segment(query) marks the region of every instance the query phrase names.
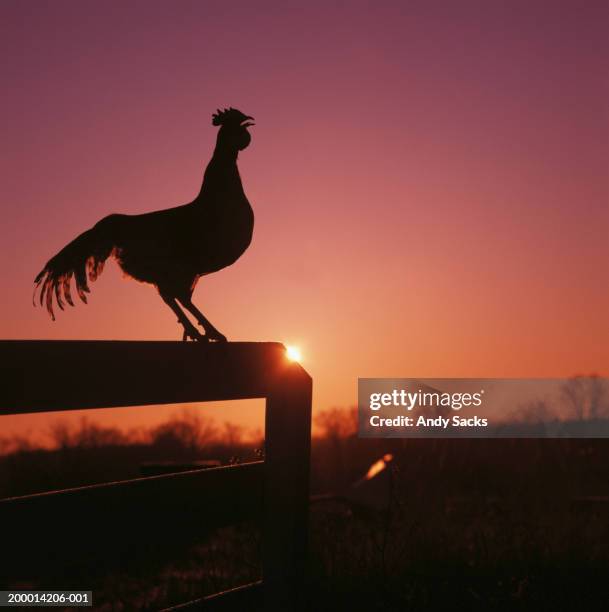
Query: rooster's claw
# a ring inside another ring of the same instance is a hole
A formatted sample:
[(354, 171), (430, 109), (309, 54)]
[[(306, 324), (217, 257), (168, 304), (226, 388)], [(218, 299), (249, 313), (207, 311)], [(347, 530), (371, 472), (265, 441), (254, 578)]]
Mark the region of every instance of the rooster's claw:
[(228, 342), (227, 341), (227, 337), (222, 334), (221, 333), (216, 331), (217, 332), (210, 333), (206, 333), (203, 337), (204, 340), (217, 342), (222, 343)]

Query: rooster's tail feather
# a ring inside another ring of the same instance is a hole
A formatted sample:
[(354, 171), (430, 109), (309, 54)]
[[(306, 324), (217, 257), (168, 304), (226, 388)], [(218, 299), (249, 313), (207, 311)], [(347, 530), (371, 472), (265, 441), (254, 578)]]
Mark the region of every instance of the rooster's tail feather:
[(115, 250), (112, 228), (113, 222), (117, 216), (112, 216), (104, 219), (93, 227), (76, 238), (51, 259), (47, 263), (34, 280), (35, 286), (33, 299), (36, 306), (36, 293), (40, 304), (44, 304), (52, 319), (55, 320), (53, 305), (53, 294), (60, 309), (64, 309), (64, 299), (70, 306), (74, 306), (71, 291), (71, 280), (74, 275), (76, 290), (82, 302), (87, 303), (86, 293), (90, 292), (87, 280), (94, 282), (103, 270), (105, 261)]

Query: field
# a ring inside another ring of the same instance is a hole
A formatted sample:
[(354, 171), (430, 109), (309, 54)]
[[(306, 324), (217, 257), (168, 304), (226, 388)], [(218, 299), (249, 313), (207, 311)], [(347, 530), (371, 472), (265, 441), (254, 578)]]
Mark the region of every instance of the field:
[[(609, 440), (360, 440), (353, 434), (351, 414), (330, 410), (318, 418), (319, 434), (313, 439), (310, 580), (311, 610), (415, 610), (434, 609), (495, 610), (606, 609), (609, 604)], [(58, 450), (20, 449), (0, 458), (2, 496), (137, 476), (140, 464), (150, 461), (188, 461), (213, 458), (226, 463), (260, 457), (262, 445), (242, 441), (238, 432), (212, 431), (198, 418), (183, 415), (138, 440), (124, 438), (86, 423), (78, 431), (58, 433)], [(149, 543), (156, 554), (143, 554), (119, 573), (75, 575), (72, 582), (48, 574), (43, 582), (20, 582), (20, 586), (93, 587), (97, 610), (154, 610), (259, 578), (260, 540), (256, 525), (245, 524), (200, 535), (188, 544), (164, 549)], [(374, 478), (362, 479), (372, 465), (388, 453), (392, 456)]]

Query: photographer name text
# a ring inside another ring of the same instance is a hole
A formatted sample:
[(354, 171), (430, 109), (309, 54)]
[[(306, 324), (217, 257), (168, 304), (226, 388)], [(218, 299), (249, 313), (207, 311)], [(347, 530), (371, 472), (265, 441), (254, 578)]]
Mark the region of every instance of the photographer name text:
[[(465, 407), (481, 407), (483, 399), (484, 390), (472, 393), (451, 393), (431, 392), (419, 390), (410, 392), (406, 389), (395, 389), (390, 392), (382, 393), (370, 393), (369, 398), (369, 407), (371, 411), (376, 412), (386, 408), (401, 408), (410, 412), (417, 408), (432, 409), (439, 411), (453, 410), (458, 411)], [(450, 427), (488, 427), (488, 419), (477, 416), (465, 417), (458, 415), (449, 416), (441, 414), (412, 416), (408, 415), (400, 415), (388, 417), (384, 417), (379, 414), (372, 414), (369, 418), (369, 424), (373, 427), (405, 427), (446, 429)]]

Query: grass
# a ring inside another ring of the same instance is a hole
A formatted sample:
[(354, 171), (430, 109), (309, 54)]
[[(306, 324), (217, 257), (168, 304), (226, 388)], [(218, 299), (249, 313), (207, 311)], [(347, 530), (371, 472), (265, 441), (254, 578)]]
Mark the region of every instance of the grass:
[[(333, 498), (311, 504), (309, 591), (313, 610), (528, 610), (592, 610), (609, 608), (609, 502), (579, 499), (588, 496), (609, 496), (609, 440), (360, 440), (346, 427), (327, 426), (313, 442), (312, 483), (313, 493), (344, 492), (380, 457), (389, 452), (395, 457), (381, 477), (386, 479), (387, 502), (385, 510), (377, 511)], [(97, 610), (154, 610), (257, 579), (260, 575), (260, 535), (255, 525), (245, 524), (217, 531), (166, 558), (152, 558), (119, 574), (81, 577), (94, 589)], [(214, 457), (229, 461), (232, 457), (253, 458), (255, 447), (232, 439), (230, 446), (214, 439), (199, 447), (191, 431), (185, 436), (183, 426), (170, 445), (159, 445), (154, 437), (136, 442), (67, 445), (55, 451), (23, 450), (0, 459), (0, 479), (6, 492), (30, 491), (37, 486), (64, 486), (135, 475), (140, 461)]]

